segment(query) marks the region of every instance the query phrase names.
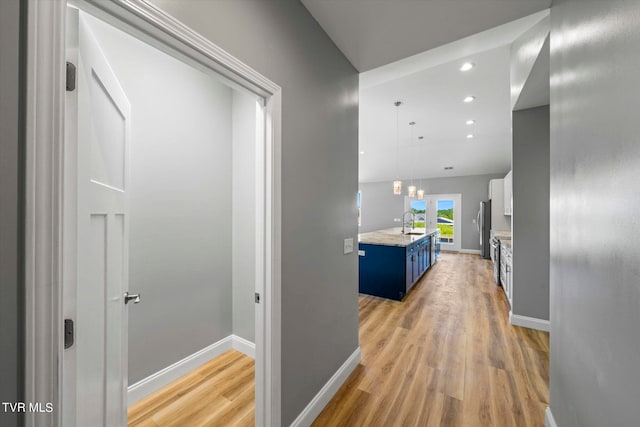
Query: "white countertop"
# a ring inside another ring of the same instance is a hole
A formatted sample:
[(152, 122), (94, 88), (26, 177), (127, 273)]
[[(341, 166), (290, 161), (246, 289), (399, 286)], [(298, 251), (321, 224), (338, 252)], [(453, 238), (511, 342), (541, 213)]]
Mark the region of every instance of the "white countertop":
[(359, 243), (389, 246), (407, 247), (413, 243), (425, 238), (438, 232), (438, 228), (424, 229), (415, 229), (414, 231), (424, 232), (424, 234), (414, 235), (416, 234), (401, 234), (402, 229), (401, 227), (397, 227), (393, 228), (364, 233), (358, 235), (358, 239)]

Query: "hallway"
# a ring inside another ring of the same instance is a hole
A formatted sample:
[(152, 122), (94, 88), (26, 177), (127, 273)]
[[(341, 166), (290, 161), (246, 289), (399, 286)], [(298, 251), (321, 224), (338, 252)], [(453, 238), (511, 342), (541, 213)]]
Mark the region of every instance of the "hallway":
[[(508, 322), (508, 306), (502, 290), (492, 283), (491, 263), (477, 256), (443, 253), (434, 268), (428, 272), (403, 302), (365, 296), (359, 299), (361, 363), (316, 420), (312, 426), (421, 426), (504, 426), (544, 426), (544, 411), (548, 403), (548, 379), (549, 337), (547, 333), (511, 326)], [(231, 350), (129, 408), (129, 426), (156, 426), (160, 425), (211, 426), (247, 425), (253, 424), (253, 360), (235, 351)]]
[(359, 303), (361, 363), (312, 425), (319, 426), (544, 426), (544, 410), (549, 402), (549, 335), (544, 332), (511, 326), (508, 320), (508, 306), (503, 291), (493, 283), (491, 263), (475, 255), (463, 255), (444, 253), (432, 270), (427, 273), (403, 302), (399, 302), (361, 295)]

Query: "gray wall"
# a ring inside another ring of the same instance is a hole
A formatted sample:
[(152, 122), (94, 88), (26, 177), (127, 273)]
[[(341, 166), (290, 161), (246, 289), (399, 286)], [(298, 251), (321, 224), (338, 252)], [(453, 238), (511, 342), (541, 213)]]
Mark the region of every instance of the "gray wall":
[(640, 234), (638, 184), (640, 180), (640, 139), (638, 131), (638, 88), (640, 84), (638, 53), (640, 49), (640, 2), (625, 0), (594, 1), (555, 0), (552, 11), (551, 98), (551, 355), (550, 367), (551, 408), (558, 425), (563, 427), (636, 426), (640, 417), (640, 263)]
[(513, 110), (519, 110), (548, 105), (550, 104), (550, 68), (549, 64), (550, 58), (550, 36), (548, 33), (544, 43), (527, 79), (523, 87), (517, 102)]
[(513, 168), (513, 205), (512, 226), (513, 260), (513, 314), (547, 320), (549, 319), (549, 170), (550, 131), (549, 126), (549, 106), (545, 106), (524, 110), (514, 111), (512, 116), (513, 138), (512, 156)]
[(232, 294), (233, 298), (232, 323), (232, 330), (235, 335), (255, 343), (255, 304), (254, 300), (255, 284), (255, 207), (256, 187), (255, 183), (256, 175), (255, 171), (256, 151), (256, 97), (233, 90), (232, 95), (232, 249)]
[(527, 81), (543, 46), (546, 38), (549, 32), (549, 17), (547, 16), (513, 42), (511, 46), (510, 76), (511, 98), (511, 109), (513, 110), (518, 102)]
[[(484, 175), (423, 179), (421, 184), (426, 194), (447, 194), (458, 193), (462, 194), (462, 249), (480, 250), (479, 237), (476, 226), (473, 222), (476, 218), (480, 201), (488, 200), (488, 184), (490, 179), (503, 178), (508, 171), (503, 173)], [(387, 182), (365, 183), (360, 183), (360, 189), (362, 196), (362, 216), (360, 232), (365, 232), (388, 228), (402, 226), (392, 220), (396, 218), (400, 218), (404, 209), (404, 196), (393, 195), (392, 188), (392, 181)]]
[[(23, 205), (21, 196), (22, 152), (21, 148), (22, 134), (20, 130), (22, 104), (18, 102), (22, 78), (20, 46), (21, 40), (20, 33), (21, 13), (19, 0), (11, 1), (0, 1), (0, 184), (0, 270), (0, 340), (2, 347), (0, 354), (0, 402), (14, 402), (22, 400), (23, 352), (22, 271), (21, 242), (23, 229), (22, 224)], [(17, 426), (21, 418), (18, 414), (6, 413), (0, 407), (0, 426)]]
[(134, 383), (230, 335), (232, 330), (231, 239), (231, 89), (208, 76), (123, 33), (96, 20), (92, 20), (94, 33), (130, 101), (132, 108), (131, 180), (130, 191), (130, 291), (142, 293), (143, 303), (129, 307), (129, 383)]
[(383, 181), (385, 182), (360, 183), (359, 188), (361, 195), (361, 224), (358, 231), (362, 233), (382, 229), (401, 226), (401, 223), (394, 223), (394, 218), (401, 218), (404, 208), (404, 196), (394, 195), (392, 190), (393, 186), (392, 181)]
[(357, 236), (356, 207), (358, 151), (358, 74), (299, 1), (229, 0), (208, 1), (192, 0), (184, 1), (154, 0), (155, 3), (224, 49), (283, 87), (282, 175), (282, 425), (289, 425), (358, 346), (357, 252), (343, 256), (343, 239)]

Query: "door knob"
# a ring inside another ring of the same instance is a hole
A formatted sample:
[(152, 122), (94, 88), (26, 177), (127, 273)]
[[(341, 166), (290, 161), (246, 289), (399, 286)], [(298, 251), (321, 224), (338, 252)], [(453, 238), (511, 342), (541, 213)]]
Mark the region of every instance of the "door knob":
[(124, 296), (124, 300), (125, 304), (127, 304), (131, 301), (133, 301), (134, 304), (137, 304), (141, 302), (141, 294), (129, 294), (129, 292), (125, 292)]

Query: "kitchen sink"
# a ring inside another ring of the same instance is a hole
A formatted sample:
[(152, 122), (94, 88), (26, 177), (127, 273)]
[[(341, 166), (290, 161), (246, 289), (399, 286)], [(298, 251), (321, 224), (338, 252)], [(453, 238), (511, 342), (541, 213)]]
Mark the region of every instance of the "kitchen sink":
[(425, 233), (424, 232), (416, 231), (408, 231), (410, 232), (405, 232), (404, 235), (425, 235)]

